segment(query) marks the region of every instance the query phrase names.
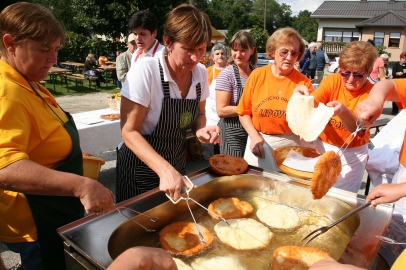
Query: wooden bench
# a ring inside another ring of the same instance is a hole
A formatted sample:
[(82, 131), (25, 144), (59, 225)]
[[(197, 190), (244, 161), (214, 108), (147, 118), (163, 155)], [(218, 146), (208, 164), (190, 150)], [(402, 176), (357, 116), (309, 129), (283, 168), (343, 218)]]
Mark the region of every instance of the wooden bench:
[(84, 76), (83, 78), (78, 76), (70, 75), (65, 76), (68, 78), (66, 79), (74, 80), (76, 84), (77, 87), (78, 85), (78, 83), (83, 86), (83, 81), (85, 81), (85, 80)]
[(375, 132), (374, 135), (375, 135), (380, 132), (380, 127), (384, 126), (392, 119), (386, 118), (383, 118), (376, 120), (374, 124), (372, 125), (371, 125), (370, 129), (371, 129), (375, 128)]
[(80, 74), (77, 73), (70, 75), (67, 75), (67, 78), (71, 79), (76, 81), (76, 85), (77, 87), (79, 81), (83, 87), (83, 82), (84, 80), (88, 80), (89, 82), (89, 87), (91, 87), (94, 82), (94, 84), (95, 90), (97, 85), (96, 82), (98, 78), (96, 77), (91, 77), (85, 78), (84, 74)]
[(45, 87), (46, 81), (43, 80), (39, 82), (41, 85)]

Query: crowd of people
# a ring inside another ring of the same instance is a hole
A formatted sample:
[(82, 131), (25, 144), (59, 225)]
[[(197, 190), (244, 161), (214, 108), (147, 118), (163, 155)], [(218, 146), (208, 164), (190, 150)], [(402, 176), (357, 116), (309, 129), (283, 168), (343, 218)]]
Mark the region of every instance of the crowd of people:
[[(339, 73), (324, 77), (324, 66), (329, 60), (319, 43), (311, 43), (307, 48), (298, 32), (291, 27), (280, 28), (271, 35), (266, 44), (266, 55), (275, 63), (257, 68), (257, 47), (251, 33), (238, 30), (231, 38), (227, 47), (223, 44), (215, 44), (211, 51), (213, 65), (207, 68), (199, 63), (211, 42), (211, 24), (208, 15), (191, 5), (181, 4), (169, 12), (165, 23), (162, 44), (156, 39), (158, 26), (157, 18), (151, 11), (143, 10), (134, 14), (127, 25), (131, 32), (127, 38), (127, 51), (116, 55), (116, 86), (121, 89), (121, 132), (123, 140), (117, 148), (116, 202), (121, 202), (157, 187), (175, 200), (179, 199), (181, 187), (190, 185), (185, 177), (186, 159), (186, 131), (190, 129), (206, 150), (207, 158), (217, 153), (242, 157), (251, 165), (278, 172), (272, 153), (278, 146), (301, 145), (310, 146), (322, 152), (331, 150), (336, 152), (361, 122), (371, 125), (382, 112), (383, 103), (388, 100), (396, 102), (401, 109), (406, 102), (406, 60), (406, 52), (402, 53), (392, 72), (393, 80), (382, 70), (389, 57), (385, 54), (378, 56), (376, 48), (368, 42), (356, 41), (348, 43), (339, 54)], [(0, 66), (0, 175), (0, 240), (11, 250), (20, 254), (23, 269), (66, 269), (62, 241), (55, 229), (89, 214), (103, 214), (112, 210), (114, 204), (110, 191), (98, 182), (83, 176), (83, 163), (77, 130), (71, 116), (60, 107), (50, 92), (38, 82), (46, 78), (49, 68), (57, 62), (57, 52), (65, 41), (64, 31), (50, 11), (36, 4), (20, 2), (6, 7), (0, 14), (1, 55)], [(286, 118), (287, 103), (294, 93), (314, 96), (315, 107), (321, 102), (334, 109), (334, 116), (314, 142), (305, 142), (289, 128)], [(374, 205), (395, 201), (395, 213), (388, 228), (388, 235), (400, 242), (406, 242), (406, 209), (401, 198), (406, 196), (406, 150), (401, 148), (399, 170), (390, 184), (380, 185), (371, 192), (366, 199)], [(355, 193), (359, 190), (368, 156), (369, 129), (358, 133), (341, 157), (342, 171), (334, 187)], [(113, 262), (109, 269), (177, 269), (169, 253), (157, 248), (137, 247), (126, 251)], [(105, 80), (99, 68), (109, 61), (103, 53), (96, 64), (94, 53), (86, 57), (84, 75), (97, 78), (97, 87)], [(380, 254), (389, 266), (398, 267), (406, 258), (403, 245), (397, 248), (382, 246)], [(357, 269), (353, 266), (340, 264), (330, 257), (313, 265), (311, 269)], [(319, 84), (316, 91), (311, 84), (315, 78)]]

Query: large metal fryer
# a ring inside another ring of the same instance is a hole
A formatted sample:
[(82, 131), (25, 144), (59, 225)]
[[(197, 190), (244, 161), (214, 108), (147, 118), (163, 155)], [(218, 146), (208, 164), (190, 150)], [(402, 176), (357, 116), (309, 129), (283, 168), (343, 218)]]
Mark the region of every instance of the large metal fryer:
[[(115, 257), (133, 243), (134, 238), (139, 237), (145, 233), (142, 228), (138, 227), (117, 212), (117, 210), (102, 216), (90, 216), (60, 228), (58, 231), (65, 240), (67, 263), (70, 269), (105, 269), (112, 261), (110, 254)], [(267, 178), (266, 187), (271, 189), (274, 194), (279, 195), (280, 202), (287, 205), (311, 208), (334, 219), (339, 217), (365, 202), (364, 196), (347, 192), (334, 188), (329, 191), (328, 196), (319, 201), (312, 200), (308, 186), (302, 181), (293, 180), (285, 175), (250, 166), (247, 174), (251, 176), (262, 176)], [(385, 234), (393, 209), (392, 205), (379, 205), (376, 210), (365, 209), (340, 225), (345, 230), (352, 236), (345, 251), (340, 258), (340, 262), (353, 264), (360, 267), (371, 268), (380, 245), (380, 241), (373, 236), (377, 234)], [(162, 204), (168, 201), (165, 195), (156, 189), (119, 204), (139, 211), (144, 212), (154, 207), (159, 206), (149, 211), (150, 215), (159, 215), (160, 223), (156, 224), (148, 223), (148, 220), (138, 216), (137, 220), (147, 227), (158, 229), (171, 221), (175, 213), (181, 210), (182, 205), (177, 206), (170, 203)], [(213, 183), (204, 184), (219, 177), (208, 168), (189, 175), (194, 184), (200, 186), (192, 195), (195, 200), (204, 200), (208, 198), (227, 195), (227, 190), (233, 189), (242, 189), (254, 185), (245, 181), (235, 181), (236, 185), (228, 178), (224, 178), (228, 185), (216, 185), (213, 193)], [(294, 190), (304, 195), (300, 200), (297, 196), (289, 196), (289, 190)], [(261, 180), (256, 184), (263, 185), (265, 181)], [(172, 207), (181, 207), (174, 210)]]

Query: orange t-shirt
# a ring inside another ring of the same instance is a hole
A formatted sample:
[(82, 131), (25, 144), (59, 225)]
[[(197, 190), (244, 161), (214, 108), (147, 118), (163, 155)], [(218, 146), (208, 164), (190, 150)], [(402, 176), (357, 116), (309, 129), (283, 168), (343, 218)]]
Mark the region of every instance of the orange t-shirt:
[[(206, 69), (208, 77), (208, 85), (212, 85), (210, 84), (212, 83), (213, 79), (217, 79), (218, 76), (222, 70), (223, 69), (218, 69), (213, 67), (215, 66), (213, 65), (211, 66)], [(213, 71), (214, 69), (214, 73)], [(214, 74), (214, 78), (213, 76)]]
[(257, 131), (266, 134), (283, 134), (292, 132), (286, 120), (286, 109), (288, 101), (292, 95), (295, 88), (300, 85), (305, 85), (311, 91), (313, 91), (312, 84), (309, 79), (298, 71), (294, 69), (290, 75), (282, 78), (275, 77), (271, 70), (271, 65), (269, 65), (253, 70), (246, 82), (242, 96), (237, 107), (237, 113), (240, 115), (251, 115), (253, 124)]
[[(394, 79), (393, 82), (395, 83), (397, 90), (398, 95), (400, 99), (400, 101), (403, 107), (405, 107), (406, 105), (406, 79)], [(399, 157), (399, 161), (405, 168), (406, 166), (406, 148), (405, 144), (406, 140), (406, 130), (402, 146), (400, 152)]]
[[(369, 95), (369, 93), (373, 85), (367, 80), (365, 84), (361, 89), (355, 92), (348, 91), (345, 86), (342, 78), (340, 74), (332, 74), (323, 79), (317, 90), (312, 93), (315, 98), (316, 105), (320, 102), (327, 104), (327, 103), (335, 100), (341, 102), (346, 107), (356, 116), (356, 107), (358, 103), (366, 99)], [(324, 142), (339, 147), (341, 147), (346, 139), (350, 136), (351, 132), (347, 130), (339, 117), (334, 115), (330, 120), (323, 131), (318, 137)], [(370, 132), (368, 131), (359, 133), (354, 139), (348, 147), (351, 148), (364, 145), (369, 142)]]

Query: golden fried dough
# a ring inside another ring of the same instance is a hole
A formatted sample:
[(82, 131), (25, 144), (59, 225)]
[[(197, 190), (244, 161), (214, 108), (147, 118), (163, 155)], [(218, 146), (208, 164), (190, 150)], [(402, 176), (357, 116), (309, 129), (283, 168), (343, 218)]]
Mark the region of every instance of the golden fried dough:
[(305, 270), (309, 269), (311, 265), (325, 258), (329, 257), (328, 253), (322, 250), (315, 248), (311, 247), (295, 246), (283, 246), (278, 248), (274, 252), (272, 262), (272, 270), (289, 270), (293, 269), (298, 270)]
[(242, 174), (246, 172), (248, 168), (248, 163), (242, 158), (236, 157), (229, 155), (225, 155), (217, 154), (209, 158), (209, 164), (212, 170), (217, 173), (221, 175), (225, 175), (228, 176)]
[(267, 227), (253, 219), (247, 218), (243, 218), (239, 219), (233, 219), (227, 220), (228, 224), (223, 221), (221, 221), (214, 226), (214, 230), (221, 242), (222, 242), (236, 249), (241, 250), (245, 250), (258, 249), (263, 248), (269, 245), (272, 239), (273, 235), (271, 231)]
[(214, 238), (211, 232), (205, 227), (201, 225), (198, 225), (201, 232), (207, 244), (204, 244), (200, 239), (194, 222), (177, 222), (169, 225), (165, 227), (161, 230), (159, 234), (159, 238), (162, 248), (167, 251), (173, 254), (182, 255), (193, 255), (211, 246), (214, 242)]
[(256, 214), (259, 220), (269, 226), (272, 230), (277, 231), (290, 232), (296, 230), (301, 225), (299, 216), (296, 211), (289, 207), (284, 205), (272, 204), (259, 209)]
[(241, 218), (246, 216), (252, 213), (254, 209), (250, 203), (243, 201), (241, 201), (237, 198), (221, 198), (210, 203), (208, 208), (211, 212), (209, 212), (210, 216), (211, 216), (215, 219), (220, 219), (211, 213), (212, 211), (219, 216), (225, 219), (230, 219)]
[(332, 151), (328, 151), (321, 156), (315, 165), (312, 179), (310, 183), (310, 188), (314, 199), (319, 199), (323, 197), (328, 191), (336, 182), (341, 171), (342, 167), (341, 161), (339, 155)]

